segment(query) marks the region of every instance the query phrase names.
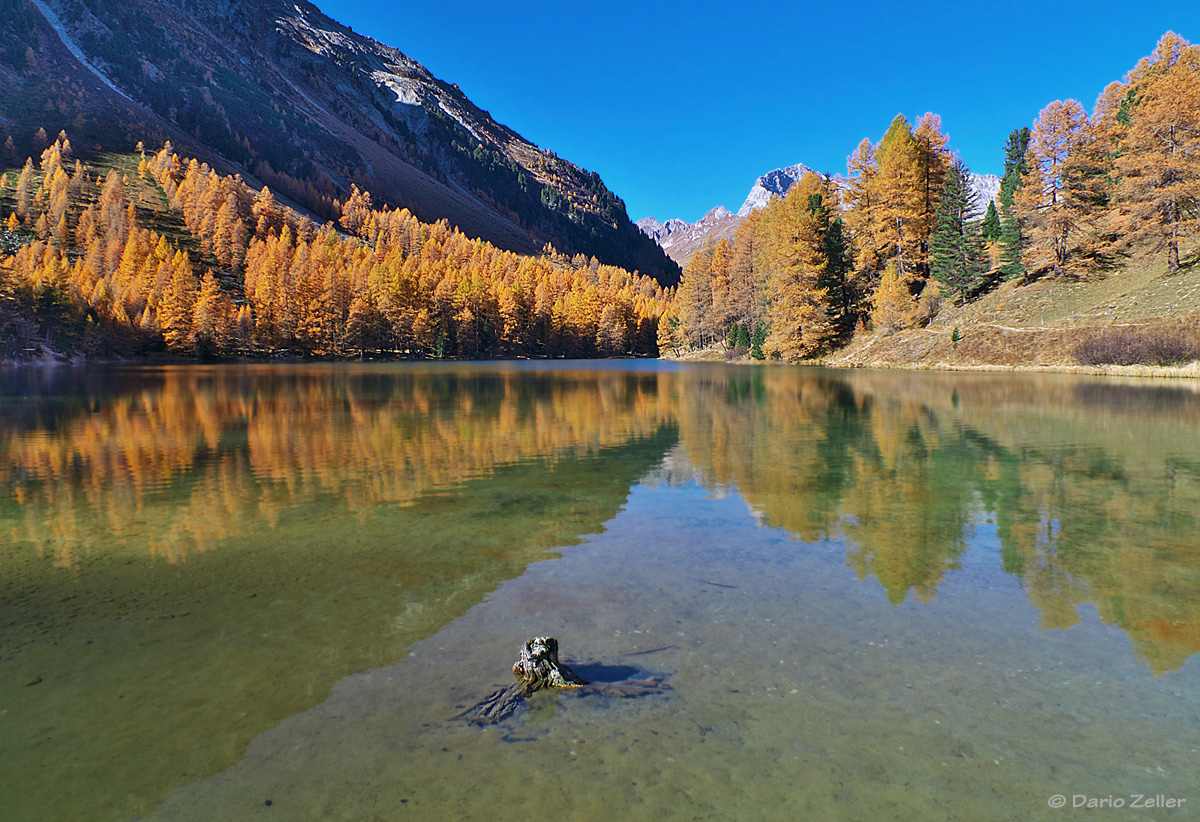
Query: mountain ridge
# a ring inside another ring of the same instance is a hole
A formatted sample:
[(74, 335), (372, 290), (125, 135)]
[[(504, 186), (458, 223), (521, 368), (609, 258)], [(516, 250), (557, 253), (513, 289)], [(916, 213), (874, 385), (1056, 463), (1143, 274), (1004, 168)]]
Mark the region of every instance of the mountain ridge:
[(50, 135), (65, 129), (80, 150), (130, 150), (138, 140), (153, 148), (167, 140), (216, 168), (266, 185), (323, 219), (335, 219), (352, 186), (371, 191), (379, 203), (406, 208), (428, 223), (444, 217), (465, 232), (514, 251), (534, 254), (548, 242), (564, 253), (581, 253), (673, 282), (679, 269), (629, 221), (623, 201), (606, 188), (599, 176), (532, 144), (470, 101), (457, 85), (442, 81), (398, 49), (352, 31), (305, 0), (127, 0), (119, 5), (96, 0), (19, 0), (15, 12), (0, 24), (0, 130), (13, 137), (21, 157), (38, 152), (29, 136), (41, 125)]

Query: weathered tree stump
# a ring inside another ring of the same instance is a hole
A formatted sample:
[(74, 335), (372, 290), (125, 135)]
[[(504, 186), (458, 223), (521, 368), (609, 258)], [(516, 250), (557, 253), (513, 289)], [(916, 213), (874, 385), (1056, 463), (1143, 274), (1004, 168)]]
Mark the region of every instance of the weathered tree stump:
[(525, 642), (520, 651), (521, 659), (513, 665), (513, 673), (517, 680), (522, 696), (527, 696), (544, 688), (578, 688), (590, 684), (587, 680), (579, 676), (567, 665), (558, 660), (558, 641), (552, 637), (536, 637)]
[(669, 688), (660, 676), (642, 680), (626, 680), (618, 682), (589, 682), (558, 659), (558, 641), (552, 637), (535, 637), (525, 642), (520, 651), (521, 658), (515, 663), (512, 670), (517, 680), (515, 684), (495, 691), (455, 717), (479, 725), (498, 723), (512, 714), (533, 693), (547, 688), (575, 690), (580, 693), (596, 693), (608, 696), (628, 698), (657, 693)]

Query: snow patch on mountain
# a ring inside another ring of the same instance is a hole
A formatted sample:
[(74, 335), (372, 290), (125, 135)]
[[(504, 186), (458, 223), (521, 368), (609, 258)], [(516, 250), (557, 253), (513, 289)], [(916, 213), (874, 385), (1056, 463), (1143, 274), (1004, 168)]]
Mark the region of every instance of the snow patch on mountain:
[(684, 266), (694, 252), (710, 241), (715, 242), (722, 238), (731, 240), (741, 218), (720, 205), (711, 210), (694, 224), (678, 219), (670, 219), (663, 223), (652, 217), (639, 220), (636, 224), (641, 231), (655, 241), (675, 261)]

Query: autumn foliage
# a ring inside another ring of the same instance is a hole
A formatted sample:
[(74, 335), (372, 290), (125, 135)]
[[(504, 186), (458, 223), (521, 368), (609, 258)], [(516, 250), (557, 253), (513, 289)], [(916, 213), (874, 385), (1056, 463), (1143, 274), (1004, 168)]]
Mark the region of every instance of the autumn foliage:
[(54, 305), (58, 312), (34, 311), (48, 337), (58, 332), (60, 347), (135, 353), (162, 348), (172, 352), (226, 355), (282, 351), (326, 357), (372, 354), (407, 357), (590, 356), (654, 355), (665, 294), (655, 281), (578, 255), (570, 260), (549, 247), (541, 257), (522, 256), (467, 237), (443, 222), (423, 224), (406, 210), (374, 209), (369, 193), (356, 189), (342, 208), (340, 224), (319, 225), (280, 205), (267, 186), (256, 192), (236, 176), (223, 176), (195, 160), (181, 160), (168, 145), (138, 163), (140, 198), (149, 190), (167, 202), (167, 214), (182, 224), (175, 233), (146, 226), (149, 211), (130, 194), (130, 178), (113, 169), (96, 181), (77, 162), (71, 175), (63, 168), (69, 144), (64, 134), (43, 156), (40, 177), (28, 162), (16, 183), (14, 216), (25, 242), (1, 262), (8, 289), (35, 306)]
[[(805, 176), (785, 195), (743, 221), (731, 246), (702, 248), (686, 268), (673, 309), (675, 321), (660, 341), (663, 346), (685, 349), (734, 339), (736, 327), (765, 324), (767, 350), (786, 360), (811, 357), (844, 342), (856, 326), (888, 334), (930, 322), (946, 297), (967, 300), (1007, 279), (1023, 285), (1045, 276), (1083, 279), (1099, 273), (1111, 277), (1131, 258), (1149, 255), (1163, 260), (1171, 274), (1189, 262), (1184, 250), (1200, 228), (1200, 48), (1169, 32), (1121, 83), (1112, 83), (1101, 95), (1091, 116), (1076, 100), (1054, 101), (1044, 108), (1030, 128), (1015, 130), (1008, 139), (1000, 203), (973, 203), (967, 167), (951, 152), (938, 115), (925, 114), (913, 126), (898, 114), (877, 144), (865, 138), (848, 158), (847, 177)], [(1000, 263), (987, 271), (986, 260)]]

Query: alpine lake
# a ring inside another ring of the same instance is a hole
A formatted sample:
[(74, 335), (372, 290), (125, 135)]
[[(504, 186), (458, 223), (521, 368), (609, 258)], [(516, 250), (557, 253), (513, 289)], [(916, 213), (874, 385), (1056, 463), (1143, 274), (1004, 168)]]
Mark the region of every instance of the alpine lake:
[[(625, 361), (518, 363), (275, 365), (8, 369), (0, 372), (0, 820), (41, 820), (872, 820), (1179, 819), (1200, 816), (1200, 385), (1046, 375), (880, 372)], [(507, 683), (523, 641), (556, 636), (563, 659), (589, 680), (663, 677), (664, 690), (632, 698), (570, 691), (541, 691), (499, 724), (479, 726), (453, 717)]]

